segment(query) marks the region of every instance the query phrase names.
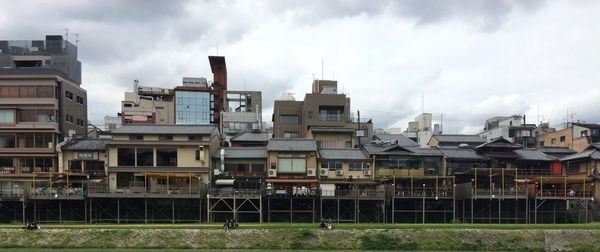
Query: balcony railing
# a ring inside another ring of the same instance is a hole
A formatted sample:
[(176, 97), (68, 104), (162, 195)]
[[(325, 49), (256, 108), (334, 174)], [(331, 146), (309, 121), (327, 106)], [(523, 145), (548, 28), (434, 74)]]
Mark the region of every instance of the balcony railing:
[(99, 195), (110, 196), (130, 196), (143, 197), (150, 196), (148, 197), (157, 196), (196, 196), (204, 195), (205, 191), (202, 187), (194, 186), (173, 186), (165, 187), (167, 186), (144, 187), (134, 187), (118, 188), (110, 189), (106, 186), (90, 185), (88, 191), (88, 195), (99, 196)]
[(555, 188), (551, 189), (537, 189), (536, 193), (536, 197), (563, 198), (589, 198), (593, 197), (593, 187), (590, 185), (586, 185), (586, 188), (567, 189), (569, 190)]
[(454, 197), (454, 189), (451, 187), (437, 187), (439, 188), (431, 187), (419, 187), (409, 188), (403, 187), (405, 188), (396, 188), (395, 193), (395, 197), (400, 198), (424, 197), (439, 197), (444, 198), (448, 197), (450, 198)]
[(57, 188), (43, 187), (34, 188), (31, 192), (31, 197), (35, 199), (83, 199), (86, 194), (84, 189), (80, 187), (69, 188), (61, 187)]
[(321, 189), (321, 197), (335, 197), (358, 198), (385, 198), (385, 191), (382, 191), (374, 189), (331, 189), (333, 190)]
[(210, 189), (208, 194), (212, 197), (259, 197), (263, 195), (264, 191), (265, 190), (259, 189), (239, 189), (227, 188), (224, 188), (220, 189)]
[(318, 193), (317, 189), (313, 188), (299, 187), (286, 187), (288, 188), (269, 189), (265, 189), (265, 195), (268, 197), (314, 197), (318, 195)]
[(491, 197), (502, 196), (526, 196), (527, 194), (527, 185), (523, 184), (523, 185), (516, 186), (512, 185), (506, 185), (503, 190), (500, 186), (500, 188), (491, 188), (487, 187), (483, 188), (477, 187), (479, 188), (472, 188), (472, 194), (475, 196), (487, 196)]
[(552, 170), (548, 169), (521, 169), (519, 170), (518, 171), (518, 175), (521, 176), (549, 176), (553, 175), (552, 172)]
[(0, 189), (0, 198), (5, 198), (3, 199), (10, 198), (19, 198), (23, 197), (24, 193), (24, 192), (23, 188), (14, 188), (12, 189)]

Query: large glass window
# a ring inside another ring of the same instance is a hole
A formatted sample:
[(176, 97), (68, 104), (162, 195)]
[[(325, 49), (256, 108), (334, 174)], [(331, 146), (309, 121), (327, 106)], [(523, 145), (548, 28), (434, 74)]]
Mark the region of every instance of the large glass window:
[(177, 166), (177, 149), (175, 148), (157, 148), (156, 152), (157, 158), (157, 166)]
[(285, 173), (305, 173), (306, 171), (306, 159), (301, 159), (283, 158), (279, 158), (278, 161), (278, 166), (277, 168), (278, 172)]
[(16, 142), (15, 138), (16, 138), (14, 134), (0, 134), (0, 148), (15, 148), (15, 142)]
[(36, 98), (36, 86), (19, 86), (19, 94), (20, 98)]
[(37, 97), (40, 98), (54, 98), (54, 87), (52, 86), (37, 86)]
[(298, 133), (296, 132), (284, 132), (284, 136), (282, 137), (287, 138), (298, 138)]
[(35, 134), (35, 148), (53, 148), (52, 139), (52, 134), (50, 133), (37, 133), (39, 134)]
[(52, 158), (35, 158), (35, 171), (38, 172), (49, 172), (54, 171), (53, 166), (53, 162)]
[(147, 167), (149, 166), (153, 166), (153, 149), (151, 148), (137, 148), (137, 166)]
[(252, 163), (251, 166), (251, 171), (254, 172), (264, 172), (265, 170), (265, 164), (259, 163)]
[(175, 91), (175, 97), (176, 101), (175, 110), (176, 124), (188, 125), (209, 124), (211, 120), (210, 119), (211, 105), (210, 98), (210, 94), (206, 92)]
[(0, 109), (0, 124), (14, 124), (15, 122), (15, 110), (13, 109)]
[(104, 174), (104, 161), (88, 160), (86, 160), (85, 163), (85, 171), (90, 174)]
[(0, 157), (0, 174), (7, 173), (15, 173), (14, 163), (13, 162), (13, 158), (11, 157)]
[(298, 122), (298, 116), (296, 115), (280, 115), (280, 121), (281, 123), (290, 124), (297, 124)]
[(72, 160), (70, 161), (69, 162), (69, 171), (72, 172), (82, 172), (82, 162), (79, 160)]
[(34, 171), (34, 158), (20, 158), (19, 161), (22, 173), (30, 173)]
[(135, 164), (135, 149), (133, 148), (118, 148), (117, 153), (118, 151), (118, 166), (134, 166)]

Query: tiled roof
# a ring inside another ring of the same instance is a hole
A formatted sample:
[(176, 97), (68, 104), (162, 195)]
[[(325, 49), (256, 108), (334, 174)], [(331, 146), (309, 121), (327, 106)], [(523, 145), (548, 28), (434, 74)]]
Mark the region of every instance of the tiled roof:
[(267, 150), (270, 151), (317, 151), (316, 141), (312, 139), (298, 139), (300, 138), (284, 139), (279, 138), (277, 139), (271, 139), (268, 141)]
[(520, 160), (541, 161), (551, 161), (556, 160), (556, 158), (548, 156), (541, 151), (537, 149), (533, 149), (530, 148), (526, 149), (520, 149), (514, 150)]
[(418, 146), (420, 145), (407, 137), (401, 134), (375, 134), (372, 139), (377, 139), (383, 141), (398, 141), (398, 145), (401, 146)]
[(365, 152), (361, 149), (319, 149), (319, 154), (320, 158), (324, 159), (345, 160), (365, 160), (370, 158), (364, 153)]
[(600, 160), (600, 150), (594, 149), (589, 149), (582, 151), (582, 152), (567, 156), (564, 157), (559, 160), (564, 161), (569, 161), (579, 159), (584, 159), (588, 158), (596, 160)]
[(470, 148), (447, 147), (446, 147), (444, 147), (439, 149), (447, 158), (452, 159), (476, 160), (488, 160), (489, 158), (479, 154), (474, 150)]
[(216, 129), (216, 125), (124, 125), (120, 127), (111, 131), (112, 134), (183, 134), (189, 135), (200, 134), (210, 134)]
[(474, 147), (475, 149), (486, 148), (506, 148), (517, 149), (522, 148), (522, 146), (517, 144), (515, 144), (503, 138), (498, 138), (496, 139), (495, 139), (490, 142), (481, 144), (481, 145)]
[(109, 139), (75, 139), (77, 140), (72, 140), (64, 146), (61, 148), (64, 150), (105, 150), (107, 145), (111, 140)]
[(377, 154), (390, 155), (411, 155), (434, 156), (442, 156), (442, 154), (439, 150), (435, 149), (427, 148), (421, 148), (414, 146), (403, 146), (387, 144), (372, 144), (363, 146), (369, 155)]
[(245, 132), (231, 138), (230, 141), (235, 141), (239, 142), (243, 141), (248, 142), (264, 142), (268, 141), (269, 137), (269, 133), (263, 132)]
[(600, 124), (592, 123), (573, 123), (571, 124), (586, 128), (594, 128), (592, 129), (600, 128)]
[(546, 154), (555, 154), (559, 153), (566, 154), (573, 154), (577, 152), (567, 147), (535, 147), (539, 150)]
[(472, 135), (450, 134), (440, 134), (438, 135), (433, 135), (432, 137), (437, 139), (440, 143), (444, 142), (457, 143), (485, 143), (485, 139), (484, 139), (478, 135)]
[(312, 127), (309, 129), (313, 132), (317, 132), (336, 133), (354, 133), (354, 129), (350, 128), (334, 127)]
[[(225, 151), (225, 158), (267, 158), (266, 147), (229, 147), (227, 148), (223, 148)], [(216, 151), (213, 157), (218, 158), (220, 158), (220, 151)]]

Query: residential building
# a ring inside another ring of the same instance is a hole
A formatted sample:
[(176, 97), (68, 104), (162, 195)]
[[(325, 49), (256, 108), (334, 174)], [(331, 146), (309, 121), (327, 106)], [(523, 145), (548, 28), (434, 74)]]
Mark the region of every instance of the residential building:
[(179, 86), (174, 88), (175, 102), (175, 124), (180, 125), (206, 125), (215, 122), (214, 113), (214, 100), (215, 98), (207, 83), (200, 83), (198, 84), (190, 84)]
[(525, 120), (525, 116), (517, 115), (511, 116), (500, 116), (491, 118), (486, 121), (483, 131), (479, 135), (488, 142), (490, 142), (498, 138), (503, 138), (509, 140), (510, 142), (519, 144), (525, 147), (535, 147), (535, 139), (534, 132), (537, 127), (535, 124), (527, 124)]
[(230, 138), (229, 140), (231, 147), (266, 147), (269, 139), (270, 139), (270, 134), (266, 132), (244, 132)]
[(415, 117), (414, 121), (409, 122), (407, 129), (402, 134), (416, 142), (423, 148), (428, 147), (427, 143), (433, 134), (441, 134), (441, 127), (438, 123), (432, 126), (432, 113), (423, 113)]
[(462, 144), (473, 147), (477, 146), (486, 142), (484, 139), (478, 135), (444, 134), (434, 134), (428, 142), (428, 146), (433, 147), (457, 146)]
[(137, 194), (152, 195), (156, 197), (169, 197), (178, 195), (182, 197), (198, 197), (210, 181), (209, 172), (211, 165), (211, 153), (218, 149), (219, 141), (219, 134), (217, 128), (212, 125), (199, 125), (195, 126), (181, 125), (125, 125), (110, 132), (113, 140), (108, 143), (108, 184), (99, 184), (90, 189), (90, 194), (97, 196), (109, 196), (113, 194)]
[(33, 177), (48, 179), (49, 173), (58, 172), (58, 161), (55, 146), (65, 138), (77, 135), (85, 138), (87, 131), (87, 92), (81, 86), (81, 64), (77, 59), (77, 47), (58, 36), (46, 36), (46, 40), (22, 41), (0, 41), (0, 188), (1, 196), (7, 191), (22, 198), (31, 189)]
[[(170, 125), (175, 123), (174, 102), (174, 93), (172, 89), (146, 86), (140, 86), (138, 80), (134, 80), (133, 91), (131, 92), (125, 92), (124, 99), (121, 103), (121, 113), (118, 114), (121, 119), (121, 124), (147, 124)], [(114, 124), (115, 128), (118, 124)]]
[(288, 93), (282, 94), (274, 103), (273, 125), (274, 138), (310, 138), (319, 139), (319, 144), (323, 144), (326, 148), (335, 146), (343, 148), (358, 146), (358, 140), (355, 132), (360, 128), (362, 136), (361, 142), (366, 143), (371, 139), (373, 128), (370, 120), (364, 120), (359, 123), (358, 120), (352, 117), (350, 111), (350, 98), (344, 94), (338, 93), (337, 86), (337, 81), (327, 80), (313, 80), (312, 92), (306, 94), (303, 101), (296, 101), (292, 95)]
[(242, 132), (262, 130), (262, 100), (260, 91), (235, 91), (227, 90), (225, 100), (223, 116), (223, 133), (228, 137), (229, 137)]
[(552, 132), (548, 132), (538, 135), (536, 139), (538, 145), (546, 147), (566, 147), (574, 150), (580, 152), (587, 148), (592, 143), (600, 142), (600, 124), (588, 123), (582, 123), (574, 122), (569, 124), (566, 128)]

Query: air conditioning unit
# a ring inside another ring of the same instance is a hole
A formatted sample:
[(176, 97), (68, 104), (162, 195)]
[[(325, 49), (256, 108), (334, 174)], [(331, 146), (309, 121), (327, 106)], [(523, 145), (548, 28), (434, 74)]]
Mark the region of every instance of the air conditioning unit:
[(329, 169), (327, 168), (321, 168), (320, 171), (320, 176), (323, 177), (327, 177), (329, 173)]
[(217, 176), (221, 174), (221, 173), (220, 169), (214, 169), (213, 174), (215, 176)]
[(336, 170), (336, 176), (343, 176), (344, 175), (343, 170)]
[(307, 171), (307, 176), (310, 177), (315, 177), (316, 175), (316, 168), (308, 168)]
[(371, 176), (371, 171), (368, 169), (363, 169), (363, 175), (366, 176)]
[(268, 176), (269, 177), (277, 177), (277, 169), (269, 169)]

